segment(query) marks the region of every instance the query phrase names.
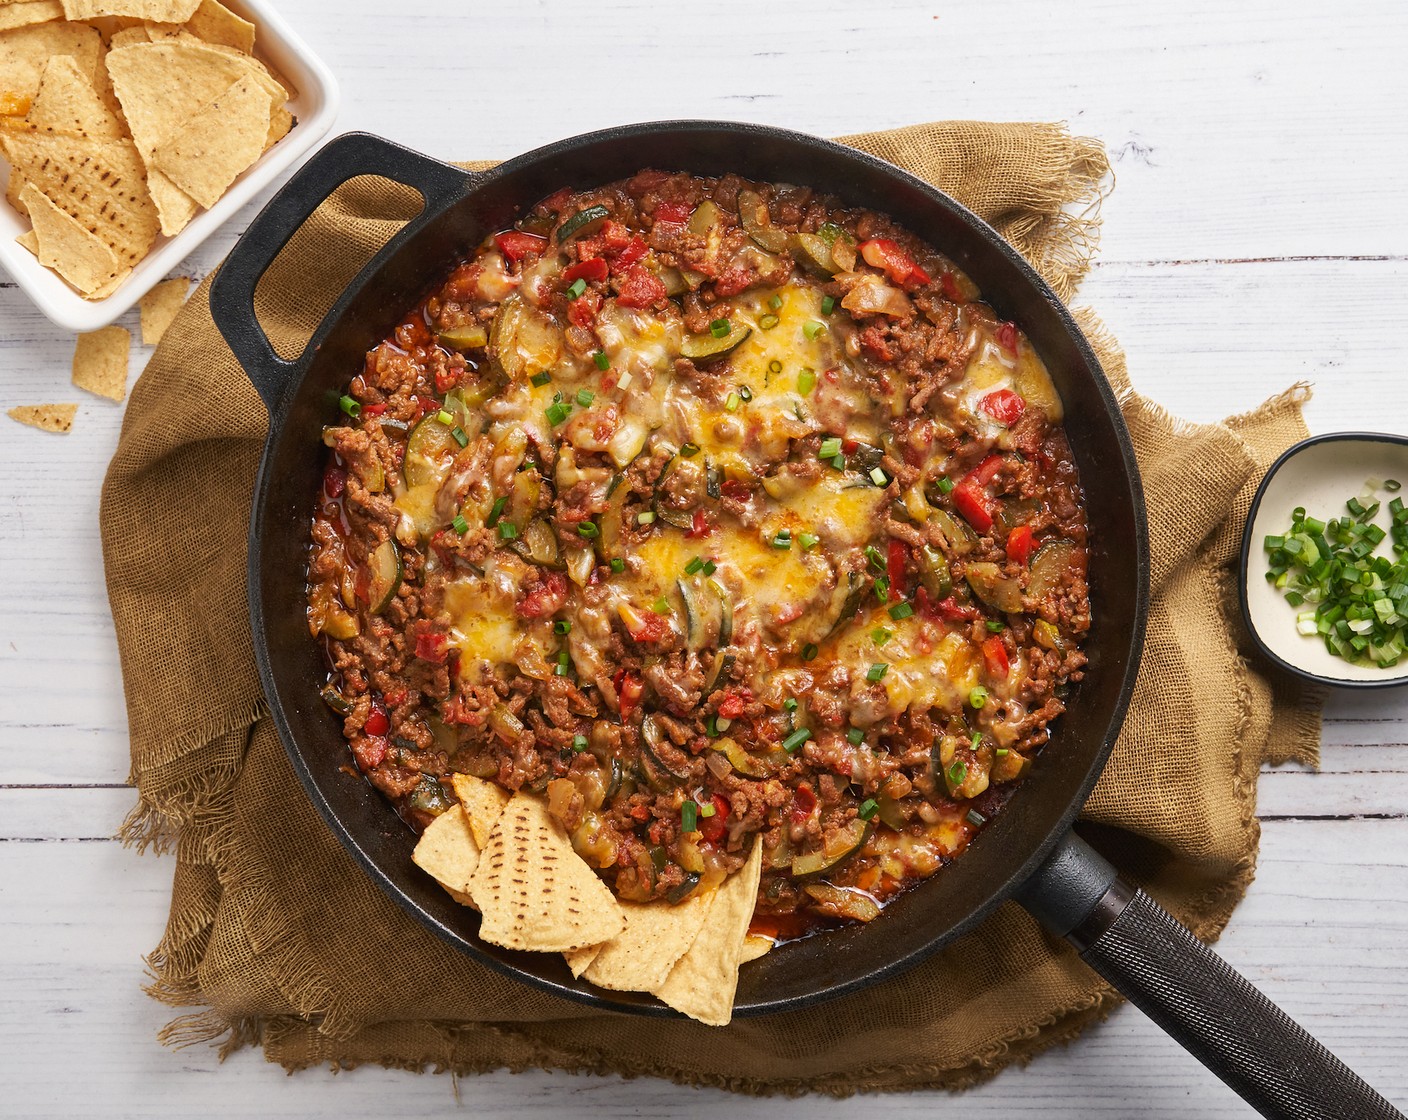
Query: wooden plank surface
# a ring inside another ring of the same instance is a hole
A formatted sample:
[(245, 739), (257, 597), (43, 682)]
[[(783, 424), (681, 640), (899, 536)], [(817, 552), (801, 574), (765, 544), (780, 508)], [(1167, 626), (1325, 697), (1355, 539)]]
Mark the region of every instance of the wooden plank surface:
[[(369, 0), (286, 0), (279, 9), (339, 75), (345, 99), (339, 129), (367, 128), (444, 158), (505, 157), (566, 134), (630, 120), (693, 116), (756, 120), (832, 135), (937, 118), (1062, 119), (1108, 143), (1120, 186), (1107, 203), (1101, 260), (1080, 293), (1123, 341), (1137, 386), (1192, 420), (1211, 420), (1246, 408), (1298, 379), (1315, 382), (1311, 428), (1407, 430), (1408, 230), (1401, 126), (1408, 106), (1408, 7), (1382, 0), (1335, 9), (1301, 0), (1059, 6), (1028, 0), (974, 6), (915, 0), (863, 6), (832, 0), (693, 6), (610, 0), (594, 5), (426, 2), (393, 10)], [(422, 1114), (733, 1117), (765, 1106), (652, 1081), (507, 1074), (452, 1081), (370, 1069), (289, 1077), (248, 1051), (221, 1065), (208, 1048), (166, 1051), (153, 1038), (170, 1013), (141, 994), (142, 956), (161, 934), (171, 863), (127, 852), (108, 839), (130, 806), (122, 687), (102, 578), (97, 494), (123, 411), (68, 386), (73, 339), (44, 321), (0, 275), (0, 404), (82, 399), (77, 430), (64, 439), (8, 426), (0, 451), (7, 484), (0, 507), (0, 973), (7, 995), (0, 1021), (5, 1090), (0, 1115), (348, 1117)], [(1408, 1093), (1408, 696), (1335, 695), (1328, 708), (1322, 773), (1289, 767), (1262, 776), (1259, 807), (1265, 828), (1258, 877), (1219, 946), (1229, 959), (1402, 1107)], [(780, 1116), (841, 1117), (860, 1107), (913, 1117), (960, 1109), (974, 1117), (1236, 1117), (1248, 1110), (1136, 1012), (1125, 1008), (1077, 1042), (960, 1097), (919, 1093), (863, 1102), (775, 1101), (765, 1107)], [(253, 205), (186, 263), (195, 277), (213, 268), (257, 208)], [(134, 378), (150, 351), (133, 346)]]

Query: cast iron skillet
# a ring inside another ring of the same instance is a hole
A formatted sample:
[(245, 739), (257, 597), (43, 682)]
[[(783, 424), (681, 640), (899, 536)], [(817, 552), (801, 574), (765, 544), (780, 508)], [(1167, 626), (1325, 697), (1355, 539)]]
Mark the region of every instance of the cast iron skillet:
[[(477, 939), (478, 915), (452, 901), (409, 861), (414, 837), (374, 788), (342, 771), (348, 754), (337, 722), (318, 696), (325, 668), (304, 620), (307, 532), (324, 460), (319, 430), (337, 417), (336, 397), (366, 353), (484, 235), (511, 225), (520, 210), (564, 185), (579, 189), (628, 176), (644, 166), (814, 185), (849, 204), (884, 211), (960, 263), (999, 312), (1019, 322), (1044, 358), (1066, 406), (1066, 426), (1087, 496), (1092, 533), (1090, 667), (1037, 766), (962, 859), (893, 903), (879, 920), (784, 946), (742, 971), (735, 1013), (741, 1016), (787, 1011), (869, 985), (911, 966), (974, 926), (1004, 899), (1015, 898), (1055, 933), (1072, 941), (1092, 965), (1265, 1115), (1296, 1117), (1401, 1117), (1395, 1110), (1142, 892), (1119, 880), (1113, 867), (1069, 831), (1119, 732), (1135, 678), (1147, 609), (1148, 555), (1142, 492), (1128, 433), (1098, 362), (1070, 315), (1036, 273), (988, 226), (949, 197), (887, 163), (833, 143), (773, 128), (713, 122), (666, 122), (617, 128), (556, 142), (483, 173), (468, 173), (368, 134), (346, 134), (326, 146), (275, 196), (239, 241), (213, 283), (210, 299), (215, 322), (268, 407), (271, 421), (254, 497), (249, 540), (248, 589), (255, 649), (262, 682), (289, 757), (306, 791), (344, 846), (392, 898), (436, 934), (501, 972), (574, 1000), (651, 1015), (675, 1014), (647, 995), (605, 992), (572, 978), (559, 956), (506, 951)], [(382, 175), (417, 189), (425, 208), (386, 244), (344, 291), (296, 361), (279, 359), (255, 319), (252, 296), (260, 277), (302, 222), (339, 184), (362, 174)]]

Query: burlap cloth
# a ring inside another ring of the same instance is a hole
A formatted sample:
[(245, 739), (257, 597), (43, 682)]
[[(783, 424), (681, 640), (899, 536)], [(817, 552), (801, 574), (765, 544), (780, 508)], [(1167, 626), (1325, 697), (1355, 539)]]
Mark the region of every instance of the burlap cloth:
[[(134, 390), (104, 490), (100, 524), (129, 712), (132, 772), (141, 799), (124, 832), (135, 843), (176, 851), (170, 924), (150, 960), (152, 994), (170, 1004), (203, 1008), (171, 1023), (165, 1041), (221, 1040), (227, 1049), (256, 1042), (288, 1069), (324, 1062), (472, 1071), (533, 1066), (652, 1075), (752, 1092), (960, 1087), (1077, 1033), (1119, 998), (1012, 903), (933, 959), (877, 987), (805, 1012), (739, 1021), (725, 1029), (597, 1012), (506, 979), (447, 947), (386, 899), (338, 845), (299, 787), (264, 706), (254, 668), (245, 600), (246, 520), (267, 414), (212, 324), (205, 282), (169, 330)], [(1085, 812), (1086, 834), (1204, 939), (1218, 935), (1253, 875), (1259, 832), (1254, 810), (1258, 766), (1265, 760), (1315, 759), (1320, 724), (1317, 698), (1278, 690), (1245, 662), (1233, 619), (1231, 566), (1254, 484), (1275, 452), (1304, 435), (1299, 387), (1246, 414), (1212, 426), (1181, 423), (1133, 392), (1115, 341), (1089, 316), (1084, 322), (1121, 397), (1142, 466), (1152, 533), (1154, 601), (1138, 688), (1122, 736)], [(931, 124), (845, 139), (933, 181), (995, 225), (1067, 296), (1089, 264), (1108, 167), (1099, 143), (1071, 137), (1058, 125)], [(356, 180), (337, 192), (303, 229), (260, 287), (260, 318), (283, 352), (295, 351), (344, 283), (414, 209), (405, 191), (380, 180)]]

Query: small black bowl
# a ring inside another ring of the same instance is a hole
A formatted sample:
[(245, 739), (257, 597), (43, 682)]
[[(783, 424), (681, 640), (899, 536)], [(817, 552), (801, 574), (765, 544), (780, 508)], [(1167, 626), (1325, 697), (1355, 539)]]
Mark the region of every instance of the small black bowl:
[[(1263, 541), (1267, 535), (1281, 535), (1290, 528), (1292, 510), (1301, 506), (1320, 521), (1345, 515), (1346, 500), (1360, 495), (1369, 480), (1397, 480), (1408, 486), (1408, 437), (1383, 433), (1341, 432), (1311, 437), (1290, 447), (1270, 467), (1256, 492), (1244, 530), (1240, 562), (1239, 593), (1243, 620), (1262, 654), (1287, 671), (1323, 685), (1350, 688), (1380, 688), (1408, 684), (1408, 658), (1389, 668), (1350, 662), (1331, 654), (1319, 637), (1300, 635), (1295, 616), (1309, 606), (1293, 607), (1264, 576), (1266, 569)], [(1380, 488), (1381, 508), (1373, 520), (1387, 530), (1389, 524), (1388, 503), (1394, 495)], [(1408, 502), (1408, 487), (1400, 492)]]

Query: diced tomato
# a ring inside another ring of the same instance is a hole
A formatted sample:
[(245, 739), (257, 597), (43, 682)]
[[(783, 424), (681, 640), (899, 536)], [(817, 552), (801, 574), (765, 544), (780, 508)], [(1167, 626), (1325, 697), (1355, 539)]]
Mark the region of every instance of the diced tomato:
[(790, 815), (794, 822), (801, 823), (809, 818), (817, 803), (817, 798), (809, 785), (801, 784), (795, 789)]
[(1023, 398), (1011, 390), (1004, 388), (993, 391), (980, 399), (979, 406), (992, 417), (1008, 427), (1014, 426), (1025, 411), (1026, 405)]
[(1028, 525), (1018, 525), (1010, 531), (1006, 545), (1006, 554), (1009, 559), (1019, 564), (1026, 565), (1029, 561), (1033, 547), (1033, 529)]
[(966, 475), (964, 481), (983, 487), (991, 483), (999, 472), (1004, 462), (1004, 457), (1000, 454), (991, 454), (976, 467)]
[(388, 751), (388, 744), (384, 738), (376, 737), (370, 737), (354, 741), (352, 748), (359, 769), (367, 773), (383, 761)]
[(704, 510), (700, 509), (692, 514), (691, 528), (685, 532), (686, 539), (698, 539), (706, 536), (712, 531), (712, 527)]
[(386, 410), (388, 406), (384, 403), (379, 403), (375, 404), (363, 404), (361, 412), (365, 415), (382, 415)]
[(456, 387), (461, 377), (461, 371), (450, 367), (442, 370), (436, 369), (434, 376), (435, 389), (437, 393), (446, 394)]
[(630, 268), (622, 279), (618, 296), (618, 303), (622, 306), (633, 308), (647, 308), (668, 297), (663, 281), (638, 262)]
[(380, 701), (372, 700), (369, 714), (363, 726), (363, 730), (367, 735), (376, 736), (385, 736), (390, 730), (389, 716)]
[(664, 618), (652, 611), (641, 614), (641, 621), (637, 628), (630, 631), (631, 638), (638, 643), (651, 643), (658, 642), (665, 634), (666, 626)]
[(600, 293), (594, 289), (589, 289), (576, 299), (571, 301), (568, 306), (568, 318), (575, 325), (589, 330), (594, 324), (596, 316), (602, 302)]
[(499, 250), (509, 261), (516, 263), (528, 256), (542, 253), (547, 244), (547, 238), (516, 230), (509, 230), (494, 236), (494, 241)]
[(752, 490), (748, 485), (740, 480), (732, 479), (723, 480), (720, 490), (723, 495), (740, 502), (748, 501), (752, 496)]
[(688, 220), (692, 212), (692, 208), (688, 203), (675, 201), (661, 201), (656, 206), (654, 215), (655, 221), (682, 224)]
[(347, 473), (345, 469), (335, 465), (329, 465), (324, 474), (323, 487), (328, 498), (335, 500), (343, 494), (345, 488)]
[(955, 487), (952, 495), (955, 506), (960, 514), (980, 533), (986, 533), (991, 529), (993, 522), (989, 501), (981, 488), (964, 481)]
[(887, 573), (889, 584), (891, 601), (897, 601), (905, 598), (906, 565), (908, 557), (905, 545), (897, 539), (891, 538), (888, 543), (887, 558)]
[(648, 250), (645, 240), (637, 234), (612, 256), (611, 265), (612, 270), (618, 272), (625, 272), (634, 264), (643, 258)]
[(1009, 321), (1001, 324), (995, 332), (994, 336), (999, 345), (1013, 354), (1017, 354), (1018, 340), (1018, 333), (1015, 323)]
[(944, 295), (954, 303), (963, 304), (969, 301), (960, 287), (954, 274), (950, 272), (945, 272), (941, 275), (940, 282)]
[(859, 336), (861, 348), (877, 361), (883, 363), (890, 363), (896, 360), (899, 354), (891, 345), (885, 334), (885, 328), (882, 323), (876, 322), (863, 328)]
[(418, 620), (415, 626), (415, 657), (434, 664), (444, 664), (448, 656), (448, 639), (446, 634), (434, 628), (434, 624), (426, 620)]
[(631, 807), (629, 813), (633, 820), (640, 822), (644, 822), (650, 818), (650, 810), (649, 806), (642, 804)]
[(1010, 660), (1004, 642), (1000, 636), (994, 635), (983, 642), (982, 648), (985, 667), (991, 677), (1005, 679), (1010, 673)]
[(591, 281), (603, 281), (607, 278), (609, 269), (606, 260), (600, 257), (593, 257), (568, 266), (562, 273), (562, 279), (569, 284), (579, 279)]
[(599, 235), (605, 250), (615, 252), (622, 250), (631, 243), (633, 236), (628, 227), (608, 218), (602, 225)]
[(515, 612), (520, 618), (532, 619), (556, 613), (566, 603), (568, 587), (566, 579), (560, 572), (547, 571), (535, 589), (515, 605)]
[(710, 800), (715, 812), (710, 816), (699, 818), (698, 827), (705, 840), (712, 843), (716, 843), (723, 838), (726, 831), (726, 822), (730, 813), (731, 807), (729, 800), (719, 793), (712, 794)]
[(621, 670), (613, 677), (613, 683), (617, 693), (619, 712), (622, 721), (628, 720), (633, 712), (639, 707), (644, 689), (643, 682), (639, 676), (630, 670)]
[(917, 288), (929, 283), (931, 278), (894, 240), (882, 238), (860, 242), (859, 249), (864, 260), (873, 267), (883, 269), (892, 282), (907, 288)]
[(386, 704), (394, 708), (404, 703), (409, 694), (409, 690), (402, 688), (398, 688), (384, 694), (384, 700)]
[(954, 597), (950, 596), (938, 602), (935, 606), (936, 611), (941, 617), (950, 622), (971, 621), (979, 617), (979, 611), (971, 606), (959, 603)]
[(739, 718), (743, 713), (746, 704), (750, 702), (752, 698), (751, 690), (744, 688), (735, 689), (730, 688), (718, 706), (718, 716), (731, 720)]

